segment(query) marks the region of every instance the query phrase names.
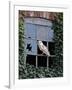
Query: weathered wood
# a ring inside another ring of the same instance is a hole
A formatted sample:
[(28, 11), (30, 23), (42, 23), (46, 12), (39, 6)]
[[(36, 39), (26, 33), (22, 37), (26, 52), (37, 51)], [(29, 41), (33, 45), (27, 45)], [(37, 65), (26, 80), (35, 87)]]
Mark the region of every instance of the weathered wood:
[[(39, 54), (35, 55), (36, 56), (44, 56), (48, 57), (47, 55)], [(55, 55), (50, 55), (49, 57), (55, 57)], [(27, 54), (30, 55), (32, 54)]]
[(37, 56), (36, 57), (36, 69), (38, 67), (38, 63)]
[[(35, 56), (46, 56), (47, 58), (47, 55), (38, 54)], [(55, 55), (51, 55), (48, 57), (55, 57)]]
[[(49, 59), (47, 55), (47, 69), (49, 65)], [(48, 46), (48, 41), (47, 43), (47, 48)], [(49, 50), (49, 49), (48, 48), (48, 50)]]

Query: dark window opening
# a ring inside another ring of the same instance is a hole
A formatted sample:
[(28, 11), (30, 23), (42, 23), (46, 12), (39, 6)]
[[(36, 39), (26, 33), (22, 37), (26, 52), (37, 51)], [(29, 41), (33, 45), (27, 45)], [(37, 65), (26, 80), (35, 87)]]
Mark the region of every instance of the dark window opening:
[(46, 41), (42, 41), (45, 46), (47, 46), (47, 42)]
[(47, 65), (47, 57), (45, 56), (38, 56), (38, 66), (46, 67)]
[(49, 42), (48, 44), (49, 50), (51, 55), (55, 55), (55, 43), (53, 42)]
[(27, 55), (26, 59), (26, 63), (28, 63), (28, 64), (36, 66), (36, 56), (34, 55)]

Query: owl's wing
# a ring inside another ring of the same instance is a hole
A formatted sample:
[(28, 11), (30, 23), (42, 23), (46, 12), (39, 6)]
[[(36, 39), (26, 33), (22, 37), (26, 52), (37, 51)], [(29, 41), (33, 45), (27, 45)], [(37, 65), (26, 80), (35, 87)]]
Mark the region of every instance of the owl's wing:
[(42, 49), (43, 53), (45, 53), (45, 54), (50, 56), (50, 54), (47, 47), (45, 45), (41, 46), (43, 47), (43, 51)]

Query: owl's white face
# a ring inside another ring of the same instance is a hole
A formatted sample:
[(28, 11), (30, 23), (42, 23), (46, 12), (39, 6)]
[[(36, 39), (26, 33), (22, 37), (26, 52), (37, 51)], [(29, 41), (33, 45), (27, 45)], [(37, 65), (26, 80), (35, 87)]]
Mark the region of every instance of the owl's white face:
[(42, 43), (42, 41), (37, 41), (40, 43)]
[(39, 44), (42, 45), (43, 45), (42, 41), (38, 41)]

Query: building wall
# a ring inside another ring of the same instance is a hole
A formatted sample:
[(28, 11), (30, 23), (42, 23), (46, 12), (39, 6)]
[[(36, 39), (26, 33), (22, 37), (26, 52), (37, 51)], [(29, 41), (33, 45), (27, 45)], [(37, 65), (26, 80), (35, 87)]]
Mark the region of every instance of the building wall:
[(43, 18), (51, 20), (55, 20), (54, 19), (55, 12), (51, 12), (39, 11), (24, 11), (20, 10), (19, 12), (19, 16), (20, 18), (23, 17), (36, 17)]

